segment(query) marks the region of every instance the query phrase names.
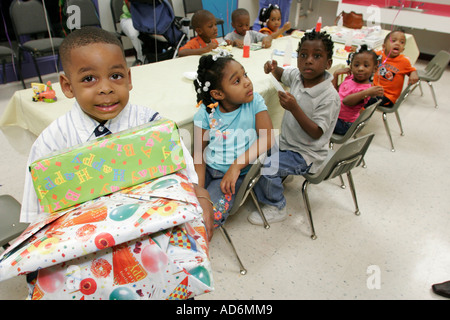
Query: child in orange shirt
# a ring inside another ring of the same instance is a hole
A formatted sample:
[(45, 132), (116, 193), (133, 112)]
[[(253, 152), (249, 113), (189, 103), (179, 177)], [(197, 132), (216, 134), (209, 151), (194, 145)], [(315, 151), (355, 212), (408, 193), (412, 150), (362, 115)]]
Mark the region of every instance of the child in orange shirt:
[(273, 39), (283, 36), (283, 33), (291, 28), (291, 25), (289, 21), (284, 24), (282, 28), (280, 28), (281, 24), (281, 11), (278, 5), (274, 5), (270, 4), (268, 8), (262, 8), (260, 12), (259, 17), (260, 22), (263, 27), (260, 30), (260, 32), (269, 35), (271, 35)]
[(392, 107), (400, 95), (403, 89), (405, 75), (409, 75), (409, 84), (413, 84), (417, 82), (419, 78), (416, 69), (411, 64), (408, 58), (402, 54), (405, 48), (406, 39), (404, 31), (400, 30), (396, 30), (389, 33), (385, 38), (382, 51), (377, 52), (378, 55), (382, 55), (381, 64), (376, 73), (373, 82), (375, 86), (382, 86), (384, 90), (384, 95), (382, 98), (381, 106)]
[(206, 10), (198, 10), (193, 16), (191, 22), (194, 29), (198, 36), (194, 37), (183, 46), (179, 50), (178, 56), (181, 57), (191, 55), (201, 55), (210, 51), (218, 47), (218, 41), (216, 40), (218, 33), (217, 25), (215, 17), (212, 13)]

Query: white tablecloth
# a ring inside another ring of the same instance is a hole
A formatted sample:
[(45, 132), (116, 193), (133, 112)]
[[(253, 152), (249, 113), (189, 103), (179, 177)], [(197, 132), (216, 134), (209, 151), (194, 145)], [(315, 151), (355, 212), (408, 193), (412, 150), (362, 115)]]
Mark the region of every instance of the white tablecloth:
[[(163, 116), (175, 121), (180, 128), (188, 130), (182, 133), (185, 140), (187, 133), (193, 133), (193, 117), (196, 111), (196, 96), (192, 80), (187, 79), (183, 74), (187, 72), (196, 72), (198, 65), (199, 56), (188, 56), (182, 58), (178, 58), (131, 68), (131, 73), (133, 88), (130, 94), (130, 101), (136, 104), (147, 106), (157, 111)], [(54, 120), (68, 111), (73, 106), (73, 100), (65, 97), (58, 82), (53, 85), (58, 101), (53, 103), (32, 102), (33, 89), (27, 89), (16, 91), (7, 106), (0, 120), (0, 127), (17, 126), (29, 131), (37, 136)], [(258, 50), (250, 52), (250, 58), (242, 58), (242, 49), (232, 48), (233, 57), (243, 65), (254, 85), (254, 90), (262, 95), (266, 103), (275, 128), (280, 128), (283, 110), (279, 104), (278, 97), (269, 77), (263, 70), (263, 64), (271, 58), (271, 54), (274, 49), (285, 50), (287, 41), (291, 41), (293, 50), (297, 49), (299, 38), (290, 36), (274, 40), (271, 48)], [(419, 51), (412, 35), (407, 35), (407, 46), (405, 52), (414, 64), (418, 56)], [(330, 72), (346, 65), (345, 58), (339, 58), (333, 55), (333, 65)], [(274, 55), (274, 59), (283, 64), (283, 56)], [(343, 44), (335, 43), (335, 50), (342, 48)], [(296, 59), (292, 59), (292, 64), (296, 67)], [(186, 145), (190, 145), (189, 141), (185, 141)], [(3, 132), (8, 136), (8, 130)]]

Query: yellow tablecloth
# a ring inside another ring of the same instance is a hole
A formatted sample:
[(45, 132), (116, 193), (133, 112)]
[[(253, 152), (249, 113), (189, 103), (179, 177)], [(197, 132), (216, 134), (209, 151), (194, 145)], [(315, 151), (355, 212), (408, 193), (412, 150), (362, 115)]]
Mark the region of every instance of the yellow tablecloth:
[[(191, 134), (193, 130), (193, 117), (196, 111), (196, 97), (193, 82), (185, 77), (184, 73), (197, 71), (199, 56), (188, 56), (182, 58), (178, 58), (131, 68), (131, 73), (133, 88), (130, 94), (130, 101), (135, 104), (147, 106), (159, 112), (162, 116), (175, 121), (181, 129), (186, 129)], [(13, 95), (0, 119), (0, 127), (11, 126), (18, 126), (29, 131), (35, 135), (39, 135), (51, 122), (71, 109), (74, 100), (65, 97), (58, 83), (54, 83), (52, 88), (56, 91), (57, 101), (53, 103), (35, 102), (31, 101), (33, 94), (32, 89), (19, 90)], [(250, 52), (250, 58), (242, 58), (243, 49), (232, 48), (232, 53), (235, 59), (243, 65), (254, 85), (254, 90), (262, 95), (266, 103), (275, 128), (280, 128), (283, 111), (279, 103), (277, 95), (269, 77), (263, 70), (263, 64), (270, 59), (274, 49), (285, 50), (287, 41), (291, 41), (293, 50), (297, 49), (299, 38), (292, 36), (275, 39), (271, 48), (258, 50)], [(414, 64), (418, 56), (419, 51), (412, 35), (407, 35), (407, 48), (405, 52)], [(333, 64), (330, 72), (333, 73), (335, 69), (346, 65), (345, 58), (333, 57)], [(274, 55), (274, 59), (283, 64), (283, 56)], [(335, 50), (343, 48), (343, 44), (335, 43)], [(296, 66), (296, 59), (292, 59), (292, 65)], [(184, 139), (188, 138), (185, 131), (182, 135)], [(186, 145), (190, 146), (190, 142), (185, 141)]]

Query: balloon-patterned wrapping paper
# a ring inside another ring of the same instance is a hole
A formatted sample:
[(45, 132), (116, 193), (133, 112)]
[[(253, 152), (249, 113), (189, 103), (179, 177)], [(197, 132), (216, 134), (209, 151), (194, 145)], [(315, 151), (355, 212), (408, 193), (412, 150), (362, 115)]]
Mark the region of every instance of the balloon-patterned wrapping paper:
[(0, 280), (38, 270), (31, 298), (39, 299), (184, 299), (208, 292), (214, 289), (206, 239), (206, 231), (202, 218), (202, 212), (193, 188), (183, 171), (159, 178), (89, 201), (58, 214), (54, 220), (43, 220), (31, 225), (24, 233), (0, 258)]

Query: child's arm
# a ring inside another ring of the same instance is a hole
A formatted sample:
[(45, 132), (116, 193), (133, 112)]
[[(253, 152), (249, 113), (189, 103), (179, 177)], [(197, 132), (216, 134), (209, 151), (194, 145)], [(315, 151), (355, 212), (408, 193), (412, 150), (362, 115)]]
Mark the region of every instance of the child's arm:
[(206, 164), (203, 158), (204, 151), (208, 144), (208, 141), (204, 141), (203, 137), (207, 137), (207, 130), (201, 128), (194, 125), (194, 167), (198, 177), (198, 184), (201, 188), (205, 186), (205, 180)]
[(418, 82), (419, 78), (417, 71), (412, 71), (409, 76), (408, 84), (414, 84)]
[(265, 109), (255, 115), (256, 125), (256, 129), (258, 134), (258, 138), (244, 153), (237, 157), (222, 179), (221, 184), (221, 189), (224, 194), (233, 194), (236, 192), (235, 187), (236, 182), (240, 174), (241, 170), (245, 168), (248, 164), (252, 163), (263, 153), (270, 149), (274, 143), (273, 129), (272, 122), (268, 113)]
[(373, 86), (365, 90), (360, 91), (356, 93), (350, 94), (343, 98), (342, 103), (347, 106), (354, 106), (358, 104), (368, 96), (372, 97), (383, 96), (384, 92), (383, 88), (380, 86)]
[(291, 29), (291, 25), (289, 21), (285, 23), (282, 28), (280, 28), (276, 31), (271, 34), (272, 39), (276, 39), (277, 38), (281, 35), (286, 31), (290, 29)]
[(279, 91), (278, 94), (280, 101), (281, 106), (286, 110), (290, 111), (299, 124), (306, 133), (314, 139), (318, 139), (322, 136), (323, 132), (321, 128), (313, 121), (307, 116), (298, 104), (295, 98), (291, 93)]
[(332, 83), (334, 87), (335, 87), (337, 91), (339, 87), (338, 83), (338, 80), (340, 75), (345, 74), (350, 75), (351, 73), (350, 68), (346, 67), (347, 68), (342, 68), (338, 69), (334, 72), (333, 77)]
[(210, 41), (212, 42), (208, 43), (206, 47), (202, 48), (195, 49), (191, 49), (187, 48), (179, 51), (178, 56), (180, 57), (192, 55), (201, 55), (205, 53), (209, 52), (214, 49), (218, 47), (218, 43), (215, 41)]
[(213, 235), (214, 229), (214, 213), (209, 193), (205, 188), (194, 184), (194, 190), (203, 211), (203, 217), (207, 233), (208, 239), (206, 240), (211, 241)]
[(264, 71), (266, 74), (271, 73), (272, 73), (275, 78), (279, 81), (281, 81), (281, 79), (284, 69), (280, 67), (278, 67), (276, 59), (271, 61), (269, 59), (264, 65)]

